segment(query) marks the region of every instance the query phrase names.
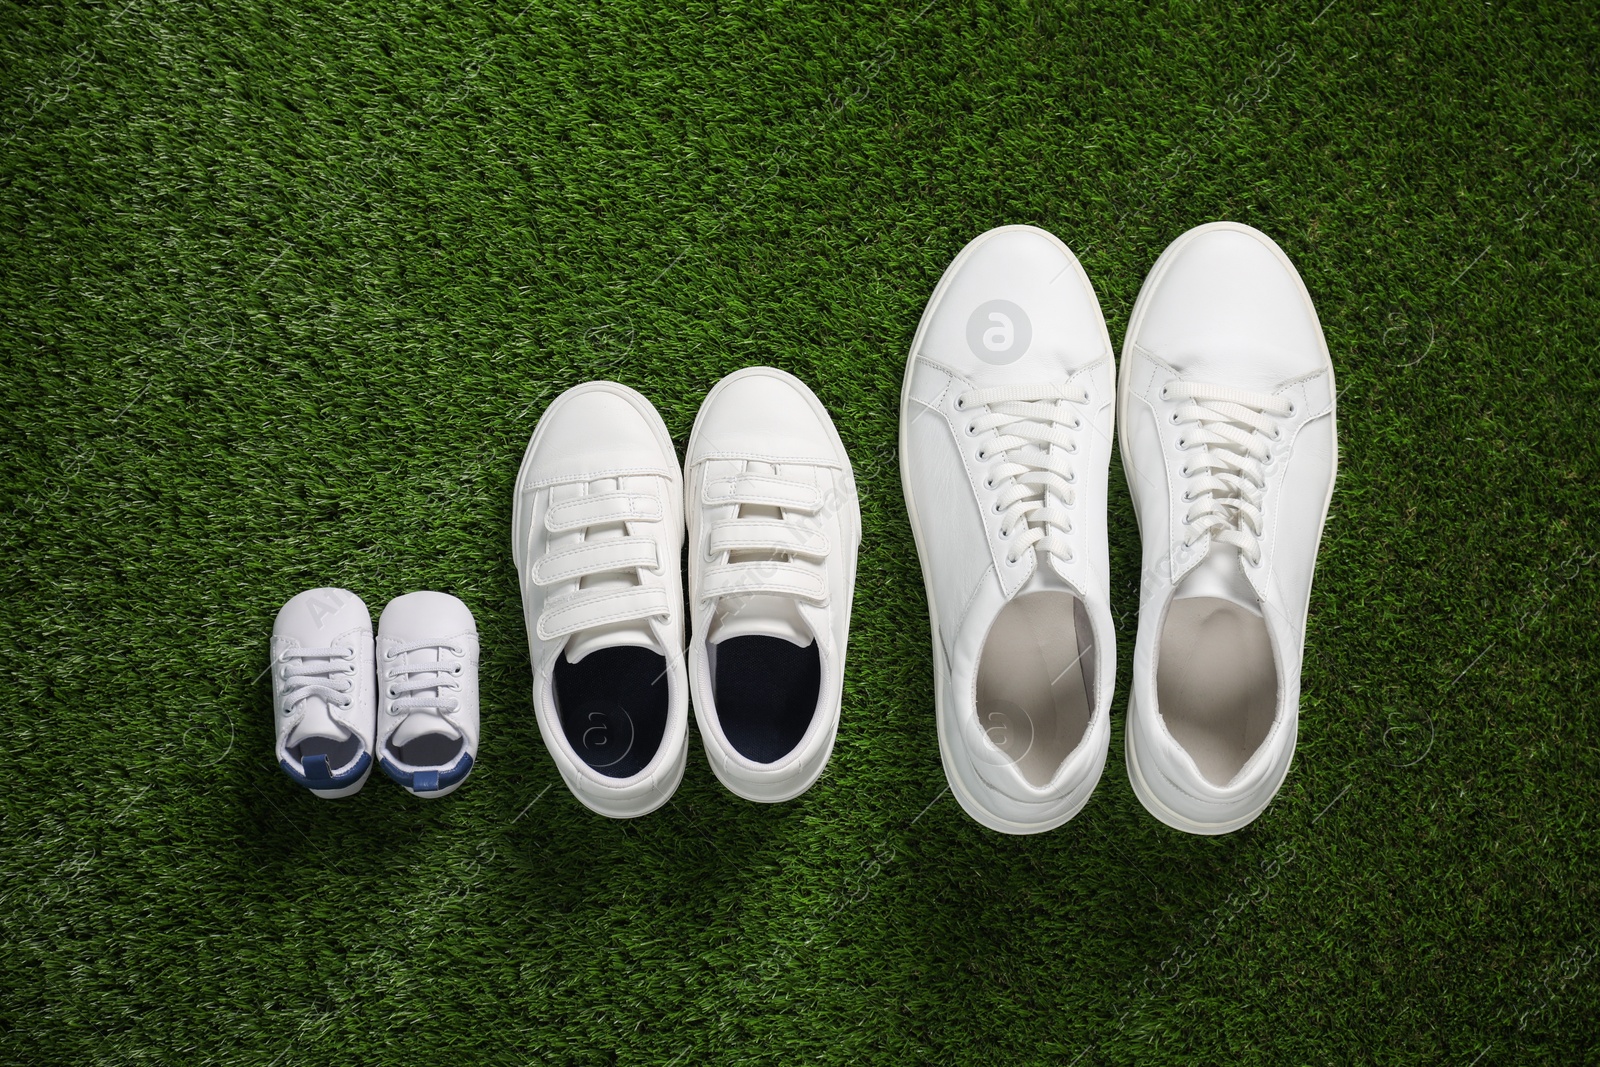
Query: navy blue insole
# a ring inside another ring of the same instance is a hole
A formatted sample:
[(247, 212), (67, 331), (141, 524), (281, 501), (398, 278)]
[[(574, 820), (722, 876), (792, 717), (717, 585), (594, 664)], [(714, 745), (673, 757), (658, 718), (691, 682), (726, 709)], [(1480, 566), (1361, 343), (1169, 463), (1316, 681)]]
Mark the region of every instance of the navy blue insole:
[(665, 657), (649, 648), (622, 646), (596, 650), (574, 664), (559, 656), (554, 671), (554, 693), (563, 731), (578, 756), (598, 772), (613, 778), (628, 778), (642, 770), (654, 758), (664, 734), (668, 712), (668, 692)]
[(758, 763), (774, 763), (792, 752), (810, 725), (820, 694), (820, 654), (815, 642), (803, 648), (781, 638), (753, 635), (731, 638), (717, 645), (714, 683), (717, 714), (724, 733), (737, 752)]

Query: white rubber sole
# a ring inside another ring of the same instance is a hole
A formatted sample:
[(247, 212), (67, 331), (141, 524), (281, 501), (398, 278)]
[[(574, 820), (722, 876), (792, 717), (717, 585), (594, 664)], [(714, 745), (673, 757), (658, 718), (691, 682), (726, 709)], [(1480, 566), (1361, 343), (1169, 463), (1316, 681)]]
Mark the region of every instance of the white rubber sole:
[(440, 790), (424, 792), (419, 792), (403, 786), (409, 794), (420, 799), (429, 800), (442, 798), (449, 795), (465, 783), (467, 779), (471, 777), (470, 772), (468, 775), (450, 786)]
[[(1288, 257), (1269, 236), (1245, 224), (1221, 221), (1192, 228), (1174, 241), (1157, 260), (1143, 282), (1129, 320), (1118, 370), (1116, 412), (1119, 451), (1129, 484), (1136, 474), (1127, 442), (1129, 383), (1127, 379), (1133, 342), (1159, 282), (1176, 255), (1191, 239), (1218, 230), (1243, 233), (1263, 241), (1296, 281), (1306, 308), (1317, 325), (1332, 387), (1334, 383), (1332, 360), (1309, 291)], [(1125, 725), (1125, 764), (1136, 796), (1150, 814), (1169, 827), (1196, 835), (1215, 836), (1238, 830), (1259, 818), (1279, 792), (1293, 764), (1292, 755), (1267, 800), (1251, 814), (1217, 824), (1197, 821), (1178, 813), (1156, 798), (1138, 764), (1136, 734)], [(1337, 391), (1334, 387), (1330, 404), (1330, 417), (1333, 421), (1333, 472), (1318, 529), (1317, 541), (1319, 549), (1338, 474)], [(1130, 722), (1135, 712), (1136, 681), (1130, 681), (1128, 716)], [(1142, 544), (1144, 534), (1137, 494), (1131, 494)], [(1298, 735), (1298, 712), (1296, 708), (1295, 743)], [(1314, 581), (1315, 559), (1311, 569)]]
[[(938, 636), (936, 603), (927, 559), (921, 554), (924, 541), (915, 504), (906, 488), (911, 484), (907, 467), (906, 428), (909, 424), (910, 394), (914, 360), (921, 347), (929, 322), (965, 261), (993, 236), (1014, 232), (1031, 232), (1045, 237), (1083, 270), (1075, 255), (1059, 238), (1043, 229), (1029, 225), (1009, 225), (988, 230), (967, 244), (946, 268), (924, 310), (907, 357), (900, 398), (898, 451), (903, 493), (917, 551), (928, 605), (935, 678), (935, 715), (942, 764), (949, 787), (966, 814), (988, 829), (1012, 835), (1030, 835), (1058, 828), (1080, 813), (1090, 800), (1103, 772), (1105, 757), (1103, 753), (1084, 796), (1065, 811), (1034, 822), (1019, 822), (1007, 819), (987, 809), (977, 798), (975, 786), (964, 781), (947, 739), (943, 710), (948, 704), (947, 684), (948, 668)], [(1114, 405), (1110, 433), (1116, 433), (1116, 410)]]
[(687, 744), (679, 747), (671, 766), (666, 769), (664, 781), (641, 799), (631, 802), (613, 804), (579, 788), (568, 767), (557, 763), (562, 780), (574, 797), (588, 809), (611, 819), (624, 820), (642, 817), (656, 811), (670, 801), (681, 784), (687, 766)]

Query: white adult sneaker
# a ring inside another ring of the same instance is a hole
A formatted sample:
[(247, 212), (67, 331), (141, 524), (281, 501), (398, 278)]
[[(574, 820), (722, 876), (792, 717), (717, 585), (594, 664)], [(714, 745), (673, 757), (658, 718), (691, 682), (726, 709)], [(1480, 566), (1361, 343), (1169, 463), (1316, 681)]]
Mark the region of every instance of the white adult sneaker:
[(480, 726), (478, 677), (479, 643), (473, 615), (462, 601), (443, 592), (421, 591), (403, 595), (388, 603), (380, 618), (376, 643), (376, 663), (379, 688), (378, 733), (379, 764), (387, 775), (417, 797), (436, 798), (449, 794), (465, 780), (476, 760)]
[(275, 754), (281, 768), (292, 780), (320, 797), (331, 799), (353, 795), (361, 790), (372, 768), (375, 727), (372, 626), (368, 610), (361, 598), (344, 589), (320, 588), (299, 593), (281, 608), (275, 620), (270, 646), (276, 732)]
[(712, 389), (699, 411), (685, 456), (692, 630), (690, 660), (696, 718), (713, 772), (730, 791), (751, 801), (780, 802), (804, 793), (821, 776), (834, 746), (841, 710), (844, 667), (861, 526), (851, 463), (829, 415), (810, 389), (789, 373), (757, 366), (727, 376)]
[(1092, 286), (1073, 254), (1054, 236), (1030, 226), (1006, 226), (982, 234), (964, 248), (941, 278), (917, 330), (905, 376), (900, 409), (900, 463), (907, 504), (927, 590), (933, 638), (936, 713), (943, 764), (952, 792), (969, 815), (992, 830), (1016, 834), (1046, 831), (1066, 822), (1086, 804), (1106, 761), (1115, 664), (1106, 525), (1107, 479), (1113, 427), (1113, 351)]
[(512, 549), (520, 580), (534, 679), (534, 705), (541, 734), (567, 786), (589, 808), (616, 819), (641, 816), (664, 804), (678, 787), (685, 769), (689, 689), (683, 661), (682, 581), (679, 568), (684, 528), (682, 475), (668, 430), (648, 400), (630, 388), (610, 382), (589, 382), (566, 391), (548, 407), (531, 438), (515, 487)]
[(1296, 742), (1301, 666), (1307, 609), (1317, 548), (1334, 484), (1337, 463), (1333, 367), (1309, 293), (1283, 252), (1266, 236), (1245, 225), (1218, 221), (1180, 236), (1158, 260), (1142, 287), (1127, 330), (1119, 388), (1121, 450), (1143, 541), (1142, 585), (1133, 682), (1127, 721), (1127, 766), (1137, 796), (1164, 823), (1192, 834), (1221, 834), (1247, 825), (1265, 809), (1286, 777)]

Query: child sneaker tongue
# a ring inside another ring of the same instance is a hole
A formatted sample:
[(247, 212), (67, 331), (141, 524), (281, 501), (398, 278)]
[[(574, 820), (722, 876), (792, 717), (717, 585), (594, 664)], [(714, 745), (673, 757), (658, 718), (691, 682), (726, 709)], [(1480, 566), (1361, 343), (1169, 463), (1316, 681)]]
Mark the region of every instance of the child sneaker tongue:
[[(647, 619), (637, 619), (594, 627), (572, 634), (564, 650), (568, 663), (577, 664), (592, 652), (606, 648), (625, 646), (643, 647), (665, 655), (666, 650), (656, 637)], [(634, 572), (612, 571), (589, 576), (581, 580), (580, 588), (599, 591), (630, 589), (639, 584)], [(625, 523), (590, 526), (586, 539), (589, 543), (626, 537)], [(591, 483), (590, 492), (595, 494), (618, 491), (622, 488), (618, 479), (601, 479)]]
[[(708, 643), (714, 645), (736, 637), (761, 636), (780, 638), (802, 648), (811, 645), (814, 638), (800, 614), (797, 601), (792, 598), (773, 594), (754, 594), (746, 596), (729, 596), (721, 598), (708, 631)], [(760, 551), (738, 551), (729, 554), (729, 563), (758, 562), (780, 562), (788, 558), (785, 554)], [(782, 520), (782, 511), (779, 507), (745, 504), (740, 507), (739, 518)], [(751, 463), (745, 468), (750, 475), (778, 476), (778, 468), (769, 464)]]

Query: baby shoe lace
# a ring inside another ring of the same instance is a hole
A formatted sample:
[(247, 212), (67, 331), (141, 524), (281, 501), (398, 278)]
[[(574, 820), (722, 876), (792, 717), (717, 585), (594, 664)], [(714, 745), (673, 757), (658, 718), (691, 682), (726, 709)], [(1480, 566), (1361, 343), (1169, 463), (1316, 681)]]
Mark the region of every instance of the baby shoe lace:
[(1088, 401), (1084, 387), (1070, 384), (1026, 384), (970, 389), (957, 396), (956, 409), (972, 413), (966, 428), (968, 436), (994, 435), (984, 441), (977, 454), (980, 463), (998, 455), (1002, 461), (987, 474), (986, 487), (999, 491), (992, 506), (1001, 516), (1001, 536), (1009, 540), (1014, 530), (1020, 532), (1008, 549), (1007, 562), (1015, 564), (1029, 547), (1070, 562), (1073, 555), (1068, 538), (1076, 477), (1070, 457), (1078, 451), (1076, 432), (1084, 423), (1073, 406)]
[(1217, 542), (1235, 546), (1251, 565), (1259, 564), (1267, 464), (1272, 443), (1282, 437), (1278, 419), (1295, 414), (1291, 401), (1271, 395), (1222, 386), (1175, 382), (1163, 389), (1163, 399), (1185, 401), (1171, 416), (1178, 425), (1193, 424), (1176, 443), (1181, 451), (1199, 450), (1179, 472), (1189, 481), (1183, 499), (1192, 505), (1186, 515), (1185, 547), (1190, 547), (1208, 534)]
[[(355, 676), (354, 649), (349, 647), (289, 648), (279, 656), (284, 709), (290, 711), (307, 698), (318, 697), (332, 707), (346, 708), (350, 706), (348, 695), (354, 687), (351, 678)], [(345, 679), (339, 684), (334, 684), (338, 679)]]
[[(385, 653), (387, 691), (390, 698), (389, 714), (401, 716), (422, 712), (437, 717), (456, 711), (460, 705), (459, 699), (445, 694), (459, 691), (460, 685), (447, 679), (461, 676), (463, 669), (461, 660), (466, 650), (436, 640), (424, 640), (390, 649)], [(435, 654), (430, 658), (411, 658), (414, 654), (430, 650)]]

